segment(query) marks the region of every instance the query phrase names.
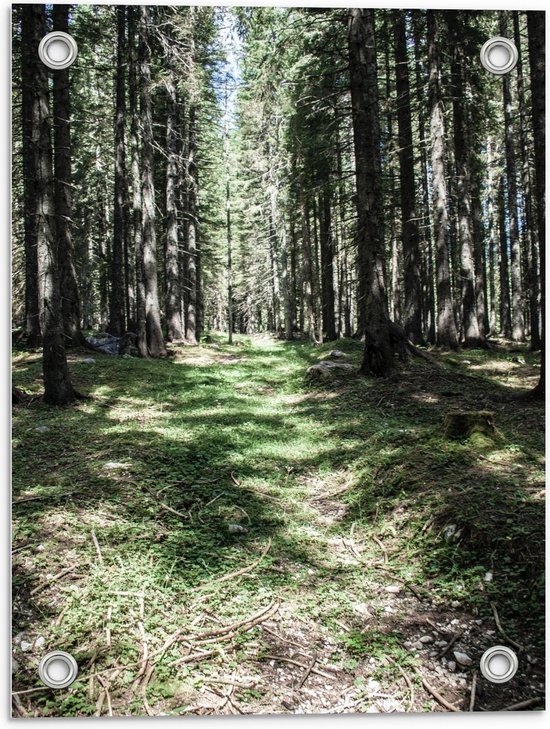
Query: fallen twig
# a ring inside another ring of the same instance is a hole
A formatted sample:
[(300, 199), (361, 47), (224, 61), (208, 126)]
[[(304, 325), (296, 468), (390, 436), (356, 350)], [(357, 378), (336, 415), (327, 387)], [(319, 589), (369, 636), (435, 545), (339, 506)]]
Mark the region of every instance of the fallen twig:
[(445, 656), (450, 650), (456, 642), (462, 635), (461, 633), (459, 634), (454, 634), (450, 639), (446, 646), (440, 651), (436, 657), (436, 660), (438, 660)]
[(214, 578), (211, 582), (217, 583), (221, 583), (226, 582), (236, 577), (240, 576), (249, 572), (252, 570), (262, 561), (269, 551), (271, 547), (271, 539), (269, 539), (267, 544), (257, 560), (250, 565), (228, 574), (227, 574), (220, 578)]
[(314, 653), (308, 666), (303, 676), (298, 685), (298, 689), (301, 689), (311, 673), (314, 667), (317, 657), (315, 653)]
[(516, 711), (531, 707), (536, 705), (542, 701), (541, 697), (535, 697), (530, 699), (514, 704), (505, 707), (500, 711)]
[(378, 546), (379, 546), (383, 553), (383, 560), (384, 564), (387, 564), (388, 560), (388, 554), (386, 549), (380, 539), (373, 534), (372, 537), (373, 541), (375, 541)]
[(74, 571), (79, 565), (75, 564), (66, 568), (60, 572), (50, 578), (43, 581), (28, 593), (32, 596), (36, 594), (53, 582), (58, 580), (70, 573)]
[(107, 612), (106, 619), (105, 634), (106, 638), (106, 642), (107, 648), (111, 648), (111, 629), (110, 625), (112, 617), (112, 605), (109, 605)]
[(476, 695), (477, 677), (478, 675), (477, 670), (474, 670), (472, 677), (471, 693), (470, 697), (469, 712), (473, 712), (475, 708)]
[(197, 661), (201, 659), (207, 658), (219, 652), (215, 649), (210, 650), (198, 652), (189, 654), (189, 655), (177, 659), (168, 664), (169, 666), (173, 666), (192, 662)]
[(491, 602), (490, 604), (492, 609), (496, 626), (499, 632), (507, 642), (508, 642), (516, 648), (521, 651), (525, 650), (522, 645), (510, 638), (503, 628), (500, 621), (498, 612), (495, 603)]
[(445, 699), (434, 687), (429, 684), (417, 668), (416, 672), (420, 678), (423, 686), (426, 691), (439, 703), (450, 711), (453, 712), (459, 712), (460, 710), (450, 702)]
[(405, 670), (401, 666), (398, 662), (394, 660), (391, 656), (387, 655), (386, 658), (391, 664), (395, 665), (405, 681), (410, 693), (409, 704), (407, 709), (407, 713), (411, 711), (414, 704), (415, 693), (414, 690), (414, 685), (411, 679)]
[(98, 556), (98, 560), (101, 566), (105, 563), (104, 562), (100, 546), (96, 535), (94, 530), (92, 528), (91, 534), (94, 545)]
[[(308, 669), (309, 665), (284, 656), (267, 655), (263, 657), (267, 660), (272, 660), (282, 662), (286, 662), (290, 664), (295, 665), (302, 668)], [(333, 678), (333, 676), (317, 669), (312, 666), (309, 672), (327, 678)]]
[(151, 665), (148, 670), (143, 681), (142, 688), (142, 692), (143, 704), (146, 712), (148, 716), (154, 716), (154, 713), (151, 708), (148, 701), (147, 696), (147, 688), (153, 673), (155, 669), (155, 665)]

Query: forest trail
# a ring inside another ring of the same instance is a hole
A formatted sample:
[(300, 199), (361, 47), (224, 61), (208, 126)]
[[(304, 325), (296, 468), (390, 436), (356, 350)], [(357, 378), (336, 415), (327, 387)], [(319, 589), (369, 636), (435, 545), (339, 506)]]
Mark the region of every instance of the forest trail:
[[(410, 363), (397, 384), (354, 377), (326, 388), (305, 385), (306, 366), (328, 356), (331, 348), (281, 342), (269, 337), (241, 338), (231, 347), (219, 337), (199, 348), (180, 348), (165, 362), (72, 354), (69, 363), (79, 387), (94, 397), (71, 409), (17, 408), (14, 417), (14, 623), (16, 638), (14, 689), (24, 691), (39, 686), (35, 667), (43, 650), (64, 649), (76, 655), (82, 674), (69, 692), (25, 692), (18, 697), (30, 716), (107, 714), (175, 714), (373, 712), (445, 709), (425, 687), (430, 685), (458, 710), (468, 710), (473, 668), (486, 646), (501, 642), (488, 601), (497, 602), (505, 629), (528, 649), (530, 669), (505, 687), (478, 687), (477, 706), (496, 709), (531, 697), (541, 701), (536, 616), (526, 617), (535, 602), (521, 593), (512, 605), (500, 551), (507, 549), (516, 585), (529, 584), (530, 573), (518, 556), (528, 547), (532, 563), (538, 560), (539, 533), (543, 528), (541, 406), (529, 403), (514, 411), (502, 395), (537, 379), (530, 355), (479, 352), (456, 355), (439, 374), (423, 363)], [(436, 428), (448, 404), (493, 406), (505, 441), (483, 450), (485, 469), (472, 459), (473, 444), (445, 444)], [(28, 390), (39, 389), (39, 361), (25, 352), (14, 357), (16, 383)], [(345, 339), (337, 344), (350, 362), (358, 361), (361, 345)], [(453, 650), (467, 654), (473, 665), (460, 667), (453, 658)], [(520, 509), (525, 518), (509, 523)]]

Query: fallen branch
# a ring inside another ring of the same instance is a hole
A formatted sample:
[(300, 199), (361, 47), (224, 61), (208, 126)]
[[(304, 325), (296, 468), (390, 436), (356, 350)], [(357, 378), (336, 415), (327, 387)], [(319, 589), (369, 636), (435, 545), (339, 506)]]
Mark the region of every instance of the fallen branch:
[(402, 668), (400, 664), (388, 655), (387, 654), (386, 659), (397, 668), (400, 673), (405, 681), (410, 693), (409, 704), (407, 709), (407, 713), (411, 711), (414, 704), (415, 693), (414, 690), (414, 685), (411, 679), (405, 670)]
[(383, 552), (383, 558), (384, 564), (387, 564), (388, 560), (388, 555), (387, 551), (385, 547), (379, 538), (374, 535), (371, 535), (373, 539)]
[(167, 665), (172, 666), (193, 662), (201, 659), (206, 658), (218, 653), (218, 651), (214, 649), (205, 651), (188, 654), (188, 655), (181, 658), (175, 660)]
[(301, 689), (311, 673), (314, 667), (317, 658), (316, 654), (313, 654), (312, 658), (303, 676), (298, 685), (298, 689)]
[(541, 697), (535, 697), (530, 699), (514, 704), (505, 707), (500, 711), (516, 711), (531, 707), (537, 705), (542, 701)]
[(521, 651), (525, 650), (522, 645), (510, 638), (504, 630), (501, 624), (498, 613), (495, 603), (491, 602), (490, 604), (492, 609), (496, 626), (499, 632), (507, 642), (508, 642), (516, 648)]
[(220, 578), (215, 578), (210, 582), (217, 583), (221, 583), (226, 582), (232, 579), (245, 574), (251, 571), (262, 561), (269, 551), (271, 547), (271, 539), (269, 539), (267, 544), (257, 560), (250, 565), (228, 574)]
[(449, 641), (445, 647), (440, 651), (436, 657), (436, 660), (438, 660), (445, 656), (453, 646), (456, 642), (463, 634), (454, 634)]
[(471, 692), (470, 697), (469, 712), (473, 712), (475, 708), (476, 695), (477, 677), (478, 675), (477, 670), (474, 670), (472, 678)]
[(79, 565), (75, 564), (66, 568), (60, 572), (50, 578), (45, 580), (33, 589), (29, 593), (31, 597), (47, 587), (51, 583), (60, 579), (66, 575), (74, 571)]
[(103, 558), (100, 546), (96, 535), (94, 529), (93, 531), (93, 528), (91, 533), (93, 542), (98, 556), (98, 560), (101, 566), (104, 564)]
[(459, 712), (460, 710), (450, 702), (445, 699), (434, 687), (429, 684), (417, 668), (416, 673), (420, 678), (423, 686), (426, 691), (439, 703), (450, 711), (453, 712)]

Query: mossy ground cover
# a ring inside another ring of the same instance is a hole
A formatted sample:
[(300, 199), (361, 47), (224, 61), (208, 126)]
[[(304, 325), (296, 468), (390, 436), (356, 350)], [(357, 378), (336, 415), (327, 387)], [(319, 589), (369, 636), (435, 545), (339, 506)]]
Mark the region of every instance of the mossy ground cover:
[[(494, 709), (540, 694), (543, 648), (544, 500), (544, 413), (541, 405), (515, 398), (537, 380), (536, 356), (507, 349), (436, 355), (442, 367), (412, 360), (387, 381), (350, 376), (323, 386), (308, 385), (303, 373), (335, 346), (240, 337), (232, 347), (218, 337), (199, 348), (178, 348), (164, 361), (114, 358), (76, 351), (69, 358), (77, 387), (92, 397), (71, 408), (53, 409), (38, 403), (13, 409), (13, 567), (14, 689), (19, 712), (37, 716), (114, 715), (201, 713), (421, 710), (442, 709), (419, 685), (413, 700), (395, 663), (419, 681), (416, 667), (432, 678), (460, 709), (468, 705), (471, 668), (457, 675), (428, 653), (404, 645), (425, 629), (427, 617), (446, 627), (456, 616), (468, 626), (461, 640), (475, 661), (484, 648), (505, 639), (495, 629), (493, 605), (508, 636), (523, 647), (522, 674), (504, 689), (482, 685), (477, 706)], [(443, 418), (452, 409), (493, 410), (499, 438), (450, 440), (443, 436)], [(70, 651), (80, 664), (80, 677), (67, 692), (40, 690), (36, 666), (44, 653), (55, 648)], [(14, 352), (14, 383), (30, 392), (40, 392), (39, 353)], [(352, 363), (359, 363), (361, 345), (351, 340), (336, 344)], [(314, 658), (314, 671), (299, 685)]]

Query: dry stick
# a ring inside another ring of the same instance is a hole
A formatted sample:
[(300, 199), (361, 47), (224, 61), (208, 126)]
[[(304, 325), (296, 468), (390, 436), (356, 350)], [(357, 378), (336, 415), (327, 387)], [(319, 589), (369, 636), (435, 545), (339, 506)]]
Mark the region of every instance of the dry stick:
[(471, 693), (470, 698), (469, 711), (472, 712), (474, 711), (476, 698), (476, 690), (478, 673), (477, 670), (474, 670), (472, 677)]
[(163, 502), (160, 502), (160, 507), (169, 512), (183, 519), (188, 520), (189, 516), (178, 511), (169, 506)]
[[(272, 660), (282, 662), (286, 662), (297, 666), (303, 668), (308, 669), (309, 665), (284, 656), (266, 655), (265, 658), (267, 660)], [(310, 672), (321, 676), (325, 678), (334, 678), (330, 675), (311, 666)]]
[(454, 634), (445, 647), (440, 651), (436, 657), (436, 661), (440, 659), (447, 654), (456, 642), (462, 635), (462, 633), (458, 634)]
[(92, 528), (91, 534), (94, 545), (98, 556), (98, 560), (101, 566), (105, 563), (104, 562), (102, 554), (98, 540), (94, 530)]
[(303, 651), (308, 647), (294, 641), (285, 638), (278, 633), (270, 629), (266, 626), (262, 624), (262, 630), (263, 630), (279, 640), (290, 645), (297, 647)]
[(444, 698), (434, 687), (429, 684), (417, 668), (416, 672), (420, 678), (423, 686), (425, 690), (435, 698), (438, 703), (439, 703), (450, 711), (455, 712), (461, 711), (455, 706)]
[(32, 590), (30, 592), (30, 597), (39, 592), (53, 582), (56, 581), (66, 575), (75, 570), (80, 565), (72, 565), (58, 573), (50, 578), (45, 580)]
[(142, 687), (142, 691), (143, 703), (146, 713), (150, 716), (155, 716), (149, 704), (147, 697), (147, 688), (150, 680), (155, 669), (155, 665), (151, 665), (148, 670), (143, 681)]
[(379, 538), (374, 535), (371, 535), (373, 539), (383, 552), (383, 560), (384, 564), (387, 564), (388, 560), (388, 555), (387, 551), (385, 547)]
[(396, 575), (393, 571), (375, 563), (374, 568), (385, 572), (392, 576), (392, 578), (404, 585), (418, 600), (422, 600), (423, 596), (419, 593), (418, 589), (414, 586), (408, 581)]
[(172, 666), (193, 662), (200, 659), (207, 658), (219, 652), (213, 648), (212, 650), (194, 653), (188, 655), (173, 661), (167, 665)]
[(110, 625), (112, 617), (112, 605), (109, 605), (107, 612), (106, 619), (106, 625), (105, 629), (106, 641), (107, 648), (111, 648), (111, 629)]
[(407, 713), (411, 711), (414, 704), (415, 693), (414, 690), (414, 685), (409, 676), (397, 661), (396, 661), (387, 654), (386, 658), (389, 662), (396, 666), (405, 681), (410, 693), (409, 705), (407, 709)]
[(241, 569), (228, 574), (220, 578), (216, 578), (210, 582), (219, 583), (226, 582), (236, 577), (240, 576), (249, 572), (252, 570), (262, 561), (269, 551), (271, 547), (271, 540), (270, 537), (266, 546), (257, 560), (250, 565)]
[(102, 677), (98, 675), (97, 677), (99, 682), (103, 688), (103, 692), (104, 692), (107, 703), (108, 715), (113, 716), (111, 699), (109, 689), (109, 683), (105, 681)]
[(535, 705), (541, 702), (541, 697), (535, 697), (530, 699), (514, 704), (505, 707), (500, 711), (515, 711), (530, 707)]
[(510, 638), (504, 630), (501, 624), (495, 603), (491, 602), (490, 604), (492, 609), (496, 626), (499, 632), (503, 637), (507, 641), (516, 648), (521, 651), (525, 650), (522, 645)]
[(25, 708), (24, 707), (22, 702), (19, 696), (15, 695), (13, 696), (12, 697), (12, 701), (14, 706), (21, 717), (27, 718), (29, 715)]
[(303, 676), (298, 685), (298, 689), (301, 689), (304, 684), (308, 678), (312, 671), (315, 663), (317, 659), (317, 655), (314, 653), (308, 666)]
[(101, 713), (106, 694), (105, 690), (102, 690), (99, 695), (96, 704), (96, 710), (94, 715), (97, 717), (101, 716)]

